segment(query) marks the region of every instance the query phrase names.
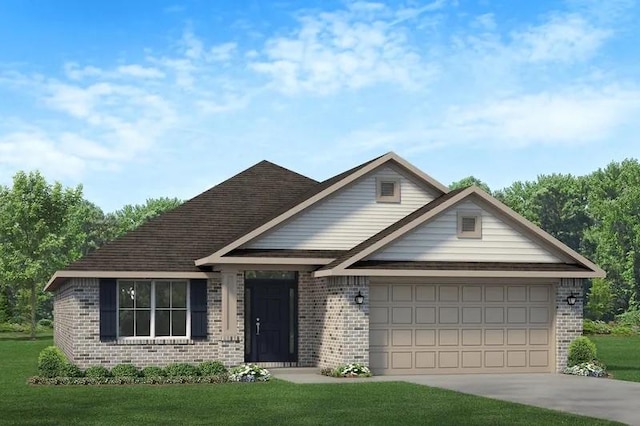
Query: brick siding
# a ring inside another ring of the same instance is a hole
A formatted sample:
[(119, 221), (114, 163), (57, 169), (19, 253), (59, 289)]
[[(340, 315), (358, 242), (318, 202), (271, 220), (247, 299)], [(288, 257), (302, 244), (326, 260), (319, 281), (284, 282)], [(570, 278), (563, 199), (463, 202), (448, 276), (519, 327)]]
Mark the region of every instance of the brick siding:
[[(575, 338), (582, 335), (583, 326), (582, 322), (583, 318), (583, 279), (561, 279), (556, 288), (556, 304), (557, 308), (556, 313), (555, 329), (556, 337), (556, 369), (559, 373), (566, 367), (568, 355), (568, 346)], [(568, 306), (566, 299), (572, 291), (578, 298), (574, 306)]]

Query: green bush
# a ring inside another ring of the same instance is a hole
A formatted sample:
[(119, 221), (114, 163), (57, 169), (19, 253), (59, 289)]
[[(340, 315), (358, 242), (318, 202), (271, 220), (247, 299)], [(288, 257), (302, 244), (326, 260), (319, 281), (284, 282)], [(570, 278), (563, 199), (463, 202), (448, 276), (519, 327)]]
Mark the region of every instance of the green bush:
[(620, 325), (631, 327), (640, 327), (640, 309), (629, 309), (629, 310), (621, 314), (616, 317), (617, 323)]
[(223, 374), (227, 373), (227, 369), (221, 361), (208, 361), (201, 363), (198, 367), (199, 371), (202, 376), (211, 376)]
[(612, 330), (610, 325), (602, 321), (593, 321), (586, 318), (583, 322), (583, 333), (588, 335), (599, 334), (597, 335), (606, 334), (611, 334)]
[(169, 365), (165, 368), (166, 376), (171, 377), (176, 377), (199, 376), (199, 369), (195, 366), (190, 364), (184, 363), (177, 363)]
[(38, 372), (40, 376), (50, 378), (52, 377), (65, 376), (65, 367), (69, 362), (63, 352), (57, 346), (48, 346), (41, 351), (38, 358)]
[(111, 374), (115, 377), (137, 377), (140, 375), (140, 371), (134, 365), (130, 364), (119, 364), (111, 369)]
[(84, 372), (78, 367), (74, 364), (68, 362), (62, 367), (61, 372), (61, 376), (65, 377), (69, 377), (76, 378), (84, 377)]
[(142, 376), (145, 377), (162, 377), (166, 376), (165, 370), (163, 368), (154, 366), (149, 366), (142, 369)]
[(596, 346), (590, 339), (584, 336), (579, 336), (570, 343), (568, 350), (568, 366), (570, 367), (579, 364), (593, 361), (597, 359), (596, 354), (597, 356)]
[(52, 328), (53, 326), (53, 321), (50, 319), (42, 318), (44, 319), (40, 319), (37, 324), (39, 327), (46, 328)]
[(110, 371), (106, 367), (102, 366), (94, 366), (87, 368), (85, 371), (85, 376), (89, 378), (104, 378), (111, 377), (112, 375)]
[(625, 325), (615, 325), (611, 330), (611, 334), (617, 336), (632, 336), (637, 334), (637, 333), (632, 327)]

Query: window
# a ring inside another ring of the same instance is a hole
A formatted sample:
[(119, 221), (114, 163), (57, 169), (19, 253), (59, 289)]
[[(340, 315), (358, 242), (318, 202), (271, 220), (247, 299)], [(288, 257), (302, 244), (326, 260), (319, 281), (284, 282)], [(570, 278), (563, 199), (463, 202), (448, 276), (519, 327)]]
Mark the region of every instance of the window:
[(118, 337), (145, 337), (149, 338), (162, 337), (187, 337), (189, 333), (188, 283), (184, 281), (127, 281), (123, 280), (118, 283)]
[(400, 203), (400, 179), (378, 178), (376, 181), (376, 201), (381, 202)]
[(480, 212), (471, 212), (459, 211), (458, 215), (457, 234), (458, 238), (482, 238), (482, 221), (481, 223), (482, 216)]

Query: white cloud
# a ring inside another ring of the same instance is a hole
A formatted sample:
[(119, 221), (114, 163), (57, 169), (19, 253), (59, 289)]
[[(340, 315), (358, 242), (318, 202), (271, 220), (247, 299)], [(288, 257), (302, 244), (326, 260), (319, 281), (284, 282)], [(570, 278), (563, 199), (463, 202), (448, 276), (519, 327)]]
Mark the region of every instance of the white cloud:
[(405, 89), (415, 89), (421, 87), (433, 74), (433, 67), (421, 57), (407, 39), (405, 28), (392, 26), (387, 9), (377, 4), (358, 4), (349, 11), (303, 15), (299, 17), (300, 27), (289, 35), (268, 39), (261, 58), (249, 64), (252, 69), (271, 78), (274, 88), (288, 94), (307, 93), (326, 95), (345, 89), (359, 89), (384, 83), (399, 86)]
[(136, 64), (126, 65), (117, 67), (117, 72), (123, 75), (128, 76), (140, 78), (144, 78), (155, 79), (164, 78), (165, 74), (156, 68), (146, 67)]

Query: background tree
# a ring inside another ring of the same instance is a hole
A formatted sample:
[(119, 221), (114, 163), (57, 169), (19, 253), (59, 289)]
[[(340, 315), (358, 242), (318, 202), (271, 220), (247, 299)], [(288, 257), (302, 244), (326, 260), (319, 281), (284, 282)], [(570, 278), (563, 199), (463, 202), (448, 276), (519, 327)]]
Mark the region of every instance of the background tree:
[(57, 182), (50, 186), (39, 172), (24, 173), (19, 171), (14, 177), (12, 187), (0, 187), (0, 275), (0, 281), (23, 293), (27, 293), (29, 298), (31, 337), (35, 338), (38, 302), (38, 298), (46, 281), (58, 269), (79, 257), (81, 253), (77, 248), (81, 246), (84, 236), (81, 226), (82, 187), (64, 188)]
[(147, 199), (146, 204), (126, 205), (121, 209), (113, 212), (113, 218), (109, 217), (105, 218), (106, 221), (115, 225), (115, 236), (119, 236), (136, 228), (148, 220), (176, 207), (183, 203), (177, 198), (162, 197), (154, 199)]
[(466, 187), (473, 185), (478, 186), (486, 192), (491, 194), (492, 192), (488, 185), (484, 182), (479, 179), (473, 176), (469, 176), (454, 182), (449, 185), (449, 189), (453, 190)]

